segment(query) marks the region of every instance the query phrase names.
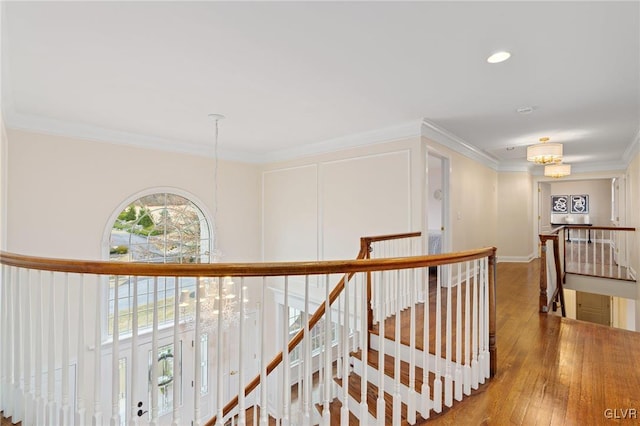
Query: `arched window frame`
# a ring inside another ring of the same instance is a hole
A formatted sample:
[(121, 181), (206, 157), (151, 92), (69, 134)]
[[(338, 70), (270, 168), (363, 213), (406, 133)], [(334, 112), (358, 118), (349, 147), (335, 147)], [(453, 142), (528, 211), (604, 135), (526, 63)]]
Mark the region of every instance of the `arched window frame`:
[[(103, 260), (110, 260), (110, 255), (111, 243), (110, 245), (111, 234), (115, 223), (120, 213), (133, 203), (139, 199), (150, 195), (162, 193), (174, 194), (183, 197), (192, 203), (196, 208), (200, 221), (206, 224), (206, 229), (201, 229), (201, 240), (208, 239), (209, 243), (207, 253), (210, 257), (208, 262), (211, 262), (211, 255), (213, 252), (215, 235), (212, 220), (212, 216), (205, 203), (192, 193), (173, 187), (154, 187), (143, 190), (131, 195), (123, 201), (113, 210), (106, 223), (104, 230), (102, 239), (101, 256)], [(101, 320), (102, 337), (103, 343), (109, 342), (112, 338), (108, 331), (109, 303), (109, 277), (103, 277), (104, 281), (101, 286), (100, 299), (103, 314)]]

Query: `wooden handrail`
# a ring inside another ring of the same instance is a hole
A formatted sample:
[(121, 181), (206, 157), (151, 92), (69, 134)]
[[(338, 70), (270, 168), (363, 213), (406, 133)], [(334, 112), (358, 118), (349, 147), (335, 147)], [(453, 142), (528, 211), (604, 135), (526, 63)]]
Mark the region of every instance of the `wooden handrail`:
[(364, 237), (361, 238), (361, 241), (364, 241), (370, 244), (374, 242), (385, 241), (397, 239), (402, 239), (407, 238), (418, 237), (422, 235), (422, 233), (418, 231), (419, 232), (404, 233), (384, 235)]
[(579, 224), (567, 224), (565, 225), (561, 225), (557, 227), (553, 228), (553, 230), (548, 234), (539, 234), (542, 235), (546, 235), (557, 234), (560, 230), (569, 228), (574, 229), (580, 229), (601, 230), (624, 231), (636, 231), (636, 228), (632, 227), (626, 227), (604, 226), (589, 225)]
[(477, 259), (490, 255), (492, 247), (447, 254), (379, 259), (365, 259), (305, 262), (245, 263), (170, 264), (155, 264), (61, 259), (29, 256), (0, 251), (0, 264), (28, 269), (85, 274), (132, 276), (156, 276), (167, 277), (171, 276), (188, 277), (244, 277), (289, 276), (378, 271), (440, 265)]
[[(555, 303), (559, 302), (561, 306), (562, 315), (566, 316), (563, 287), (566, 272), (562, 269), (561, 265), (566, 264), (566, 250), (564, 253), (564, 262), (560, 263), (560, 245), (561, 241), (559, 237), (561, 231), (569, 232), (568, 229), (584, 229), (590, 231), (619, 231), (636, 232), (636, 227), (597, 226), (580, 224), (568, 224), (558, 226), (548, 233), (539, 235), (541, 247), (540, 283), (539, 308), (539, 312), (544, 313), (548, 312), (552, 304), (555, 311)], [(547, 255), (546, 242), (551, 240), (553, 245), (555, 269), (557, 285), (556, 289), (551, 297), (547, 299), (547, 267), (546, 263)]]

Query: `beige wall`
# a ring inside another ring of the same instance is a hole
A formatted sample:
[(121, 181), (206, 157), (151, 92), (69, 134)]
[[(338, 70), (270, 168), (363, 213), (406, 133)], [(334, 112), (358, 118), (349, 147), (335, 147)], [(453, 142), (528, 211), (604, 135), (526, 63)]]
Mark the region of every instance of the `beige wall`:
[[(587, 179), (589, 180), (551, 182), (551, 195), (578, 195), (585, 194), (589, 195), (589, 214), (588, 212), (589, 223), (601, 226), (610, 226), (611, 222), (611, 179)], [(575, 223), (580, 223), (585, 215), (574, 214), (569, 216), (573, 217)], [(543, 200), (551, 209), (550, 200)], [(556, 220), (552, 216), (552, 221)]]
[(533, 246), (531, 229), (533, 225), (533, 187), (531, 175), (527, 172), (503, 172), (498, 174), (498, 193), (497, 210), (498, 224), (497, 228), (499, 255), (500, 261), (529, 261), (536, 255), (532, 251)]
[[(214, 212), (213, 159), (187, 155), (108, 144), (63, 137), (9, 130), (8, 211), (8, 250), (33, 255), (87, 259), (100, 259), (102, 255), (103, 234), (111, 225), (109, 221), (121, 204), (134, 195), (152, 188), (176, 188), (191, 194), (203, 203), (205, 211)], [(226, 260), (254, 261), (259, 259), (260, 236), (259, 209), (259, 174), (256, 166), (230, 162), (220, 161), (219, 168), (217, 227), (219, 234), (219, 246)]]
[(7, 188), (8, 166), (8, 160), (7, 156), (8, 152), (8, 140), (3, 118), (0, 111), (0, 249), (5, 251), (6, 247), (7, 213)]
[[(497, 230), (497, 208), (498, 172), (476, 161), (470, 159), (439, 144), (424, 138), (423, 141), (440, 155), (450, 159), (450, 213), (451, 251), (457, 251), (498, 245)], [(507, 253), (502, 253), (498, 246), (498, 255), (507, 255)]]
[[(174, 189), (191, 195), (205, 211), (214, 212), (213, 159), (187, 155), (12, 130), (8, 130), (8, 148), (7, 249), (13, 252), (42, 256), (99, 260), (103, 255), (104, 237), (112, 225), (110, 218), (117, 214), (125, 201), (135, 195), (153, 188)], [(259, 219), (260, 177), (258, 166), (231, 162), (219, 161), (219, 184), (217, 226), (223, 261), (257, 261), (260, 257), (260, 223)], [(90, 306), (102, 300), (92, 277), (86, 277), (84, 288), (85, 305)], [(249, 309), (254, 309), (261, 298), (260, 285), (248, 282), (249, 288)], [(54, 299), (57, 307), (63, 306), (62, 275), (56, 275)], [(92, 374), (85, 374), (78, 390), (92, 395)], [(92, 314), (87, 314), (85, 324), (86, 335), (91, 336), (95, 325)], [(72, 277), (70, 293), (73, 301), (80, 291), (76, 277)], [(70, 338), (71, 358), (76, 356), (76, 333), (72, 332)], [(93, 352), (87, 349), (85, 353), (88, 364), (87, 371), (93, 372)], [(78, 317), (78, 303), (73, 303), (70, 310), (70, 317), (74, 322)], [(62, 316), (56, 315), (56, 330), (62, 329)], [(89, 337), (87, 347), (95, 345), (94, 339)], [(61, 352), (55, 358), (60, 363)]]

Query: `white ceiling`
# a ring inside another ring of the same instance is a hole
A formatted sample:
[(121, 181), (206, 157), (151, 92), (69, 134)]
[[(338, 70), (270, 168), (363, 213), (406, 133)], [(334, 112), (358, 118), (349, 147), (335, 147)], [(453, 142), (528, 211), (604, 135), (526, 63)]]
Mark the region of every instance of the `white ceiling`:
[[(544, 135), (564, 144), (566, 161), (587, 170), (624, 166), (640, 131), (640, 2), (278, 2), (4, 2), (2, 21), (2, 105), (6, 126), (211, 155), (213, 126), (208, 113), (223, 113), (227, 118), (220, 123), (220, 152), (229, 157), (263, 162), (330, 148), (357, 139), (358, 134), (399, 136), (413, 128), (417, 133), (423, 120), (497, 160), (501, 169), (525, 165), (525, 147)], [(505, 63), (490, 65), (485, 59), (496, 50), (509, 50), (513, 56)], [(533, 106), (532, 114), (517, 114), (517, 107)]]

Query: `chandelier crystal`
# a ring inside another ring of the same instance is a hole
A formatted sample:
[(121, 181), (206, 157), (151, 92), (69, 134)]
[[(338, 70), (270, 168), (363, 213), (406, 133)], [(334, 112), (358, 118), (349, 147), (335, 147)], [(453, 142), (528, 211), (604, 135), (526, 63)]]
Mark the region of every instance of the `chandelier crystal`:
[(533, 145), (527, 147), (527, 161), (533, 162), (537, 164), (552, 164), (561, 162), (563, 157), (563, 145), (558, 143), (548, 143), (549, 138), (545, 137), (540, 138), (540, 143)]
[[(210, 278), (204, 277), (198, 280), (198, 285), (200, 309), (200, 325), (202, 330), (206, 332), (216, 332), (218, 321), (222, 319), (222, 324), (225, 329), (230, 327), (238, 325), (240, 317), (239, 303), (243, 303), (245, 307), (248, 302), (246, 296), (246, 287), (243, 287), (239, 292), (235, 283), (231, 277), (218, 278), (214, 277)], [(179, 306), (181, 310), (181, 316), (187, 329), (193, 329), (195, 322), (195, 306), (196, 302), (195, 291), (183, 290), (180, 296)], [(222, 282), (222, 286), (221, 293), (219, 286)]]

